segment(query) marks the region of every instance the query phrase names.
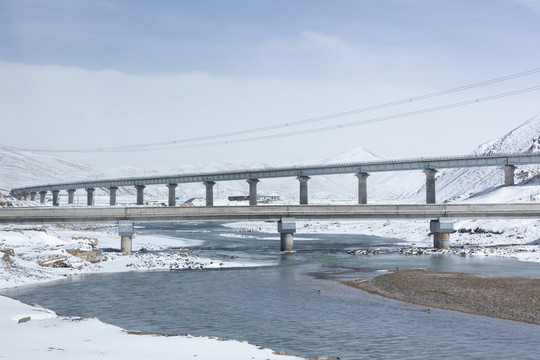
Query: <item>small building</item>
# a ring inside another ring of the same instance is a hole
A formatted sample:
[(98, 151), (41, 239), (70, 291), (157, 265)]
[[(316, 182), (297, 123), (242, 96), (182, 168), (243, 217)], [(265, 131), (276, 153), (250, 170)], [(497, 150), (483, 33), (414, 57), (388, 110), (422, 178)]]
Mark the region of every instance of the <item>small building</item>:
[(275, 201), (280, 200), (280, 196), (274, 195), (258, 195), (257, 198), (258, 201)]

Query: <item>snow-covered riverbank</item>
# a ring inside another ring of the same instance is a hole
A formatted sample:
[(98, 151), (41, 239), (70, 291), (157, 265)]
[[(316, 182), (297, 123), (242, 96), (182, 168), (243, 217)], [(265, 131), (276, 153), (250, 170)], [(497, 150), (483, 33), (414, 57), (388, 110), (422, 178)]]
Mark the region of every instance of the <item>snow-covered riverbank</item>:
[[(239, 341), (200, 337), (134, 333), (93, 319), (63, 317), (47, 309), (23, 304), (16, 300), (0, 295), (0, 336), (3, 340), (0, 346), (0, 357), (9, 359), (52, 358), (65, 357), (82, 359), (107, 358), (120, 358), (141, 359), (145, 358), (204, 359), (299, 359), (292, 356), (286, 356)], [(194, 241), (142, 235), (137, 235), (133, 245), (134, 255), (123, 255), (118, 252), (119, 240), (115, 227), (91, 227), (79, 226), (61, 227), (49, 226), (1, 226), (0, 231), (0, 289), (49, 281), (87, 273), (179, 269), (223, 268), (236, 266), (249, 266), (250, 264), (227, 263), (200, 258), (186, 249), (186, 245), (193, 245)], [(92, 261), (82, 259), (76, 255), (88, 258)]]
[[(177, 269), (220, 268), (251, 265), (200, 258), (189, 250), (189, 245), (197, 245), (197, 241), (193, 240), (136, 234), (133, 244), (134, 255), (119, 254), (119, 239), (116, 226), (63, 226), (41, 225), (37, 226), (0, 226), (0, 288), (25, 285), (89, 273)], [(10, 358), (14, 354), (23, 358), (30, 358), (37, 352), (40, 357), (76, 356), (85, 359), (99, 354), (103, 357), (128, 356), (132, 358), (143, 358), (149, 354), (162, 357), (212, 359), (218, 358), (245, 359), (263, 359), (284, 358), (269, 351), (236, 341), (224, 341), (203, 337), (146, 335), (134, 334), (95, 319), (78, 319), (61, 317), (50, 311), (29, 306), (12, 299), (0, 297), (0, 335), (5, 339), (13, 339), (0, 348), (0, 355)], [(526, 261), (540, 262), (540, 221), (516, 221), (472, 220), (455, 223), (456, 233), (451, 235), (452, 250), (446, 251), (433, 251), (428, 221), (298, 221), (297, 233), (361, 234), (395, 238), (406, 255), (426, 255), (443, 252), (451, 256), (504, 256)], [(252, 231), (267, 232), (269, 237), (277, 238), (276, 223), (228, 223), (231, 228), (237, 229), (239, 237), (250, 237)], [(39, 338), (31, 347), (24, 346), (20, 339), (28, 336)], [(373, 250), (359, 249), (350, 256), (378, 253)], [(141, 343), (145, 349), (159, 348), (159, 350), (140, 350)]]
[[(188, 246), (195, 245), (197, 241), (193, 240), (136, 234), (133, 244), (134, 255), (126, 256), (118, 252), (119, 242), (116, 226), (55, 226), (49, 225), (27, 226), (0, 226), (0, 288), (18, 286), (48, 281), (81, 274), (103, 272), (118, 272), (143, 270), (193, 269), (236, 267), (255, 265), (233, 262), (226, 262), (200, 258), (189, 250)], [(468, 220), (455, 223), (456, 232), (451, 235), (451, 250), (432, 250), (432, 237), (429, 233), (429, 221), (297, 221), (297, 234), (323, 233), (332, 234), (363, 234), (396, 239), (405, 254), (424, 254), (443, 253), (464, 256), (501, 256), (513, 258), (523, 261), (540, 262), (540, 221), (532, 220)], [(240, 237), (249, 236), (253, 230), (264, 232), (276, 238), (276, 224), (265, 222), (239, 222), (226, 225), (237, 230)], [(367, 254), (366, 249), (358, 248), (356, 254)]]
[(194, 240), (185, 240), (160, 236), (137, 235), (133, 245), (134, 254), (129, 256), (122, 255), (119, 251), (119, 240), (116, 227), (71, 226), (67, 227), (44, 225), (42, 226), (0, 226), (0, 284), (0, 288), (31, 284), (80, 274), (102, 272), (118, 272), (142, 270), (192, 269), (215, 268), (247, 265), (222, 262), (199, 258), (196, 254), (192, 254), (185, 246), (193, 244)]
[[(433, 250), (433, 239), (429, 231), (429, 220), (363, 221), (297, 221), (297, 233), (308, 234), (326, 233), (335, 234), (358, 234), (383, 237), (396, 239), (398, 245), (402, 246), (401, 253), (413, 255), (446, 254), (464, 256), (502, 256), (530, 262), (540, 262), (540, 221), (534, 220), (487, 220), (483, 219), (458, 221), (454, 225), (456, 232), (452, 234), (450, 240), (451, 250)], [(227, 226), (237, 229), (240, 234), (249, 234), (253, 229), (271, 233), (276, 231), (276, 225), (268, 222), (229, 223)], [(357, 254), (373, 254), (373, 247), (370, 252), (363, 249), (358, 249)]]
[(127, 331), (115, 326), (104, 323), (95, 318), (62, 317), (50, 310), (38, 306), (24, 304), (16, 300), (0, 295), (0, 334), (2, 341), (0, 348), (0, 357), (7, 359), (52, 359), (75, 358), (80, 360), (89, 359), (216, 359), (278, 359), (283, 360), (300, 358), (291, 356), (282, 356), (268, 349), (264, 349), (243, 342), (204, 337), (195, 337), (187, 335), (175, 335), (145, 334)]
[[(251, 264), (228, 263), (200, 258), (187, 247), (198, 243), (192, 240), (136, 234), (133, 244), (134, 254), (125, 256), (118, 252), (119, 242), (116, 227), (71, 226), (67, 227), (46, 225), (42, 226), (1, 226), (0, 234), (0, 286), (4, 288), (53, 280), (85, 273), (180, 269), (222, 268), (233, 266), (250, 266)], [(118, 357), (143, 358), (150, 355), (162, 357), (210, 359), (271, 359), (284, 357), (238, 341), (223, 341), (207, 337), (171, 336), (134, 334), (95, 319), (65, 318), (47, 310), (29, 306), (12, 299), (0, 297), (0, 336), (9, 340), (0, 349), (0, 355), (10, 358), (30, 358), (37, 354), (41, 357), (75, 356), (82, 359), (100, 356), (106, 358)], [(452, 250), (444, 252), (450, 256), (504, 256), (516, 258), (520, 260), (540, 262), (540, 221), (512, 221), (472, 220), (455, 223), (456, 233), (451, 235)], [(428, 221), (329, 221), (325, 222), (299, 221), (297, 225), (298, 233), (361, 234), (396, 238), (405, 255), (420, 255), (433, 254)], [(232, 223), (227, 225), (237, 230), (239, 237), (250, 237), (253, 230), (267, 232), (269, 237), (277, 238), (276, 223)], [(68, 249), (91, 253), (102, 259), (96, 262), (91, 262), (76, 256)], [(357, 255), (377, 253), (372, 250), (358, 249)], [(40, 339), (27, 346), (24, 337)], [(51, 261), (58, 263), (56, 267), (42, 266)]]

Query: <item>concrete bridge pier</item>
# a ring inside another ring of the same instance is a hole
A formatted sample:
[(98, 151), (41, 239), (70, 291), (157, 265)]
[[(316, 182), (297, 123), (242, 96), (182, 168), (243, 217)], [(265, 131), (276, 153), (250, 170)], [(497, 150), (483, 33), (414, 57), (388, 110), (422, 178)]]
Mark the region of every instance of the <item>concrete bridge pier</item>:
[(249, 184), (249, 205), (252, 206), (253, 206), (257, 205), (257, 183), (260, 181), (257, 179), (248, 179), (247, 181)]
[(46, 197), (47, 191), (41, 191), (39, 192), (40, 196), (40, 200), (41, 204), (45, 204), (46, 202)]
[(454, 232), (453, 222), (453, 218), (445, 218), (441, 217), (436, 220), (430, 220), (430, 230), (433, 234), (434, 238), (434, 243), (433, 247), (437, 249), (450, 249), (450, 233)]
[(31, 192), (30, 195), (30, 199), (31, 201), (35, 201), (35, 200), (37, 193), (38, 192)]
[(514, 186), (515, 184), (514, 175), (516, 167), (517, 166), (511, 165), (507, 165), (503, 167), (504, 173), (504, 179), (505, 177), (504, 185), (507, 186)]
[(178, 184), (174, 183), (168, 183), (167, 186), (169, 191), (168, 196), (168, 206), (172, 207), (176, 206), (176, 194), (175, 190)]
[(28, 200), (28, 194), (26, 190), (25, 189), (22, 193), (22, 200), (26, 200), (24, 201)]
[(135, 185), (135, 187), (137, 191), (137, 205), (144, 205), (144, 190), (145, 186), (143, 185)]
[(52, 190), (53, 200), (53, 206), (59, 206), (59, 190)]
[(303, 205), (307, 205), (308, 203), (308, 180), (311, 178), (308, 176), (298, 176), (297, 179), (299, 180), (300, 184), (300, 204)]
[(358, 204), (367, 204), (367, 178), (369, 174), (364, 172), (356, 173), (356, 177), (358, 178)]
[(124, 254), (132, 254), (132, 239), (134, 232), (134, 226), (133, 221), (129, 220), (120, 220), (118, 223), (118, 232), (121, 239), (121, 252)]
[(282, 252), (285, 251), (293, 251), (294, 247), (293, 246), (294, 235), (293, 235), (296, 231), (296, 222), (295, 218), (281, 218), (278, 222), (278, 231), (280, 234), (281, 245), (280, 247)]
[(95, 190), (95, 188), (86, 188), (85, 190), (87, 193), (87, 205), (90, 206), (94, 205), (94, 199), (93, 194)]
[(76, 191), (76, 189), (69, 189), (67, 190), (68, 194), (68, 204), (73, 204), (74, 202), (74, 195)]
[(110, 206), (115, 206), (116, 204), (116, 193), (118, 189), (118, 187), (114, 186), (112, 186), (107, 189), (109, 189), (110, 201)]
[(211, 181), (205, 181), (204, 184), (206, 187), (206, 206), (213, 206), (213, 187), (215, 184), (215, 182)]
[(426, 176), (426, 204), (435, 204), (436, 202), (435, 178), (435, 173), (436, 175), (437, 170), (433, 169), (426, 169), (422, 172), (424, 172)]

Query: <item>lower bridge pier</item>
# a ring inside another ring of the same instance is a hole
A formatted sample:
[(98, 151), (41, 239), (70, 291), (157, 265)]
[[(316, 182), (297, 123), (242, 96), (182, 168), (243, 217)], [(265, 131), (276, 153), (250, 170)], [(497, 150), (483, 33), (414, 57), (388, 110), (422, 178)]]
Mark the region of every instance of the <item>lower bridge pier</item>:
[[(296, 231), (296, 218), (281, 218), (278, 222), (278, 232), (280, 233), (281, 247), (281, 251), (294, 251), (293, 241), (294, 239), (294, 234)], [(118, 233), (121, 239), (120, 249), (123, 254), (132, 254), (132, 240), (134, 233), (134, 222), (131, 220), (118, 220)]]
[(133, 221), (129, 220), (120, 220), (118, 223), (118, 232), (121, 239), (121, 252), (124, 254), (132, 254), (132, 239), (134, 232), (134, 225)]
[(281, 247), (281, 251), (294, 251), (293, 243), (294, 235), (293, 235), (296, 231), (296, 218), (281, 218), (278, 222), (278, 232), (280, 233)]
[(436, 220), (430, 220), (430, 230), (433, 234), (434, 238), (433, 247), (437, 249), (450, 249), (450, 234), (454, 231), (453, 222), (453, 218), (441, 217)]

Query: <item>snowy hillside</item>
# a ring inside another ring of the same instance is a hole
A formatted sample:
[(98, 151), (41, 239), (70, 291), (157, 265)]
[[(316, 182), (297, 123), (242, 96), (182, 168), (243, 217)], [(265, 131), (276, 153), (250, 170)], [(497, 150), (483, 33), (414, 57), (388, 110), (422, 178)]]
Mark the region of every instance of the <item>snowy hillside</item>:
[[(359, 147), (334, 157), (321, 160), (307, 160), (290, 164), (244, 163), (232, 162), (187, 165), (174, 168), (169, 171), (161, 172), (125, 167), (120, 167), (113, 169), (100, 169), (58, 158), (0, 147), (0, 187), (5, 191), (11, 187), (89, 179), (100, 179), (124, 177), (180, 174), (237, 170), (257, 169), (288, 165), (344, 163), (367, 161), (376, 161), (382, 159), (363, 148)], [(355, 202), (357, 198), (357, 179), (353, 174), (343, 175), (315, 176), (309, 182), (310, 202)], [(391, 173), (372, 174), (368, 181), (370, 185), (370, 201), (391, 201), (417, 189), (423, 183), (423, 174), (416, 172), (409, 172), (398, 175)], [(279, 195), (284, 203), (298, 202), (299, 184), (295, 178), (280, 178), (276, 179), (262, 179), (258, 186), (258, 193), (268, 195)], [(218, 182), (214, 189), (216, 205), (228, 203), (227, 197), (231, 195), (247, 195), (249, 188), (246, 181)], [(177, 193), (180, 202), (196, 197), (201, 202), (205, 195), (205, 187), (201, 184), (178, 184)], [(145, 199), (152, 201), (165, 201), (169, 195), (166, 186), (148, 186), (145, 190)], [(129, 188), (119, 189), (118, 196), (119, 203), (135, 201), (135, 189)], [(95, 194), (97, 203), (108, 203), (108, 194), (106, 189), (98, 189)], [(77, 191), (76, 196), (84, 196), (84, 191)], [(60, 202), (67, 200), (61, 197)]]
[(0, 167), (1, 171), (0, 180), (0, 187), (7, 188), (28, 185), (35, 183), (40, 183), (59, 182), (82, 179), (94, 175), (96, 170), (89, 166), (62, 159), (29, 152), (15, 150), (8, 148), (0, 147)]
[[(0, 147), (0, 190), (18, 186), (88, 179), (180, 174), (267, 168), (271, 167), (313, 164), (330, 164), (385, 160), (366, 149), (359, 147), (333, 157), (318, 160), (314, 159), (288, 164), (280, 164), (233, 162), (196, 164), (175, 167), (168, 171), (158, 171), (123, 167), (112, 169), (99, 169), (54, 157)], [(501, 168), (476, 168), (440, 170), (437, 174), (437, 203), (461, 201), (478, 202), (504, 202), (527, 201), (540, 196), (540, 165), (517, 167), (516, 172), (516, 187), (503, 187), (504, 176)], [(404, 172), (372, 173), (368, 179), (368, 203), (425, 203), (424, 174), (420, 171), (406, 171)], [(473, 152), (478, 155), (523, 152), (537, 152), (540, 148), (540, 116), (536, 116), (500, 138), (481, 145)], [(358, 180), (353, 174), (340, 175), (314, 176), (309, 183), (309, 203), (353, 203), (357, 202)], [(258, 186), (259, 195), (280, 195), (282, 203), (297, 203), (299, 194), (299, 183), (294, 177), (293, 178), (262, 179)], [(217, 182), (214, 188), (215, 205), (229, 204), (227, 197), (231, 195), (247, 195), (249, 187), (246, 181)], [(180, 202), (196, 198), (195, 203), (202, 203), (205, 196), (205, 187), (201, 184), (179, 184), (176, 192)], [(144, 198), (149, 201), (165, 202), (168, 196), (167, 187), (161, 186), (147, 186)], [(131, 188), (119, 189), (118, 197), (119, 203), (133, 203), (135, 199), (135, 190)], [(99, 189), (96, 193), (96, 203), (108, 203), (107, 189)], [(77, 197), (85, 196), (84, 191), (77, 191)]]
[[(472, 202), (513, 202), (528, 201), (540, 191), (540, 181), (539, 177), (540, 171), (540, 165), (518, 166), (515, 172), (515, 182), (517, 186), (511, 187), (503, 187), (504, 181), (504, 174), (501, 167), (492, 167), (457, 169), (447, 169), (439, 171), (436, 178), (437, 202), (465, 201)], [(540, 125), (540, 116), (535, 116), (518, 127), (500, 138), (488, 142), (479, 146), (472, 154), (478, 155), (491, 155), (509, 153), (530, 153), (539, 151)], [(425, 189), (423, 186), (413, 198), (415, 200), (425, 199)]]

